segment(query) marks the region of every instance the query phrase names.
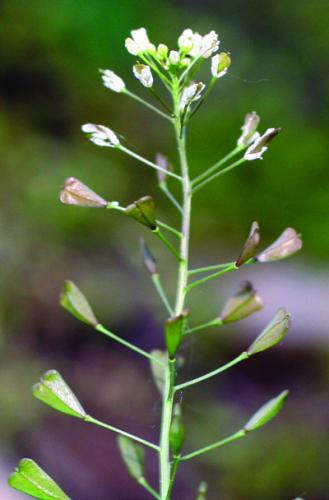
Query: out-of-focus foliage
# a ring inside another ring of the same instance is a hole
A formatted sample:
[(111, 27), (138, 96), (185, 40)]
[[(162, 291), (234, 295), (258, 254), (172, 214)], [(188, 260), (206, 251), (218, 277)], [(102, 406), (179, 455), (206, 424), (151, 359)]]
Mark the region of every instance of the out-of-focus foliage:
[[(2, 0), (0, 7), (1, 96), (0, 101), (1, 187), (0, 208), (0, 396), (1, 400), (0, 433), (5, 457), (15, 459), (28, 452), (47, 470), (51, 469), (61, 485), (79, 500), (145, 498), (126, 477), (113, 436), (50, 413), (30, 397), (29, 387), (45, 369), (56, 368), (75, 389), (80, 400), (106, 420), (144, 435), (157, 436), (158, 398), (147, 367), (121, 349), (70, 317), (58, 305), (58, 295), (65, 279), (72, 279), (89, 297), (100, 321), (146, 348), (163, 348), (162, 325), (166, 319), (140, 262), (139, 237), (143, 234), (157, 259), (159, 271), (165, 270), (165, 286), (171, 286), (173, 259), (153, 241), (147, 230), (119, 214), (60, 205), (59, 192), (65, 178), (75, 175), (107, 200), (119, 200), (124, 206), (147, 194), (156, 198), (158, 217), (170, 221), (176, 213), (157, 189), (154, 173), (117, 151), (94, 147), (80, 132), (81, 123), (93, 122), (105, 124), (124, 137), (128, 146), (152, 160), (157, 150), (169, 155), (171, 163), (173, 140), (164, 121), (133, 102), (102, 87), (99, 68), (117, 71), (131, 89), (147, 97), (147, 91), (132, 77), (133, 58), (124, 50), (124, 39), (131, 29), (146, 26), (152, 40), (173, 45), (185, 26), (204, 33), (214, 28), (222, 41), (221, 49), (231, 52), (232, 67), (193, 120), (188, 141), (192, 172), (196, 175), (232, 149), (239, 135), (245, 113), (255, 110), (262, 117), (261, 129), (279, 125), (283, 131), (261, 161), (248, 164), (210, 185), (196, 196), (192, 241), (192, 260), (197, 263), (236, 258), (253, 219), (259, 221), (264, 242), (271, 242), (288, 225), (301, 232), (306, 246), (295, 262), (307, 269), (325, 266), (329, 248), (328, 103), (329, 74), (326, 70), (329, 42), (326, 1), (292, 0), (288, 2), (196, 1), (156, 1), (60, 0), (56, 2)], [(324, 445), (328, 437), (327, 387), (329, 381), (326, 352), (319, 352), (316, 345), (308, 351), (283, 347), (255, 357), (249, 363), (187, 395), (183, 402), (188, 450), (237, 430), (255, 407), (270, 396), (288, 386), (292, 391), (284, 411), (269, 428), (186, 466), (177, 485), (177, 498), (190, 498), (202, 478), (209, 483), (209, 498), (256, 500), (301, 497), (323, 500), (328, 497), (328, 457)], [(216, 367), (241, 347), (233, 327), (226, 327), (230, 334), (204, 333), (186, 349), (185, 376), (201, 373), (208, 366)], [(202, 314), (212, 316), (219, 301), (218, 294), (207, 295), (206, 290), (195, 297), (194, 310), (202, 297)], [(146, 460), (151, 474), (156, 475), (155, 465)], [(203, 69), (203, 80), (208, 80), (209, 68)]]

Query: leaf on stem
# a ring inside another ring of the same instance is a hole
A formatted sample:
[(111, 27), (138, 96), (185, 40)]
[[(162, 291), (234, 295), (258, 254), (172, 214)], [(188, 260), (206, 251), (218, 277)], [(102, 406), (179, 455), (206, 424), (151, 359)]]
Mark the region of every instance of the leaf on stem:
[(181, 343), (185, 329), (186, 321), (188, 315), (188, 311), (183, 311), (181, 314), (168, 319), (165, 325), (165, 335), (166, 345), (170, 358), (174, 359), (177, 351)]
[(140, 223), (148, 227), (153, 231), (157, 229), (157, 225), (155, 217), (155, 205), (153, 200), (151, 196), (144, 196), (136, 201), (125, 208), (126, 215), (136, 220)]
[(180, 403), (176, 403), (173, 410), (173, 415), (170, 428), (169, 441), (170, 439), (170, 445), (173, 452), (174, 456), (178, 456), (179, 455), (185, 439), (185, 428), (182, 420), (181, 407)]
[(141, 246), (141, 250), (143, 262), (146, 268), (151, 275), (157, 274), (157, 268), (156, 261), (145, 241), (144, 238), (140, 238)]
[(70, 312), (74, 316), (81, 321), (85, 323), (94, 327), (99, 323), (95, 316), (87, 300), (80, 290), (73, 282), (68, 280), (65, 283), (63, 291), (60, 297), (60, 305)]
[(278, 260), (283, 259), (290, 256), (294, 254), (302, 248), (302, 241), (300, 235), (292, 228), (286, 228), (280, 236), (267, 248), (257, 255), (256, 260), (260, 262), (269, 262)]
[(257, 411), (251, 418), (244, 427), (244, 430), (247, 432), (255, 430), (263, 426), (277, 415), (281, 409), (289, 393), (289, 390), (285, 390), (276, 397), (270, 400)]
[(35, 397), (47, 405), (63, 413), (82, 419), (87, 415), (77, 398), (61, 376), (56, 370), (49, 370), (41, 377), (40, 382), (36, 383), (32, 388), (32, 392)]
[(208, 488), (207, 483), (203, 481), (202, 481), (199, 486), (198, 491), (197, 499), (195, 500), (206, 500), (206, 496)]
[(118, 444), (121, 456), (126, 466), (128, 471), (133, 478), (138, 481), (144, 477), (144, 448), (137, 444), (131, 439), (125, 436), (120, 435), (122, 436), (118, 436)]
[(63, 204), (72, 205), (83, 207), (100, 208), (105, 208), (108, 204), (108, 202), (84, 184), (78, 179), (74, 177), (69, 177), (65, 182), (64, 187), (60, 194), (60, 200)]
[(236, 292), (229, 298), (220, 315), (220, 318), (223, 323), (229, 323), (241, 320), (249, 316), (262, 309), (264, 304), (260, 296), (249, 281), (244, 281), (240, 286)]
[(252, 355), (261, 352), (270, 348), (274, 346), (282, 341), (286, 335), (291, 325), (291, 316), (289, 312), (288, 314), (284, 308), (280, 308), (272, 320), (261, 333), (254, 341), (247, 350), (248, 355)]
[(71, 500), (48, 474), (35, 463), (32, 459), (24, 458), (19, 463), (12, 474), (9, 476), (8, 482), (11, 487), (35, 498), (43, 500)]
[(150, 352), (151, 356), (159, 361), (157, 362), (153, 359), (150, 360), (150, 366), (154, 382), (160, 393), (160, 394), (164, 394), (165, 380), (165, 374), (166, 368), (165, 363), (167, 362), (168, 358), (167, 352), (159, 350), (153, 350)]
[(259, 226), (258, 221), (253, 221), (248, 237), (243, 247), (242, 251), (240, 255), (236, 261), (236, 266), (239, 267), (241, 266), (251, 258), (255, 255), (257, 247), (260, 241)]

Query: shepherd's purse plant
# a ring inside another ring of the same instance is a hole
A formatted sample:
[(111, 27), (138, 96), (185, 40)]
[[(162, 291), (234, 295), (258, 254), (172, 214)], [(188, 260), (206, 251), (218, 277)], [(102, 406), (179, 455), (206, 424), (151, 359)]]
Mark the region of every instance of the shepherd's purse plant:
[[(300, 237), (294, 229), (288, 228), (267, 248), (258, 251), (260, 232), (258, 222), (253, 222), (248, 236), (235, 261), (194, 268), (190, 263), (190, 229), (192, 210), (192, 201), (196, 203), (199, 191), (233, 169), (250, 168), (250, 162), (261, 160), (269, 145), (279, 132), (280, 128), (270, 128), (260, 133), (258, 130), (260, 119), (256, 112), (250, 112), (246, 116), (235, 146), (227, 155), (192, 179), (190, 178), (186, 142), (187, 129), (190, 121), (213, 89), (228, 72), (231, 64), (230, 53), (219, 51), (218, 35), (213, 31), (203, 36), (187, 28), (179, 37), (177, 50), (169, 50), (168, 46), (161, 43), (157, 46), (151, 43), (145, 28), (132, 31), (125, 43), (128, 52), (136, 58), (132, 73), (157, 102), (156, 106), (129, 90), (122, 78), (109, 69), (101, 70), (102, 83), (112, 91), (133, 98), (153, 111), (166, 121), (175, 134), (179, 167), (174, 168), (165, 155), (157, 154), (153, 162), (127, 147), (116, 133), (106, 126), (93, 123), (83, 124), (82, 131), (95, 145), (118, 150), (129, 155), (142, 164), (156, 171), (159, 188), (174, 206), (180, 221), (158, 221), (154, 200), (149, 196), (144, 196), (125, 207), (116, 201), (109, 201), (97, 194), (77, 178), (70, 177), (66, 181), (60, 196), (61, 203), (82, 207), (99, 208), (120, 212), (123, 217), (129, 217), (148, 228), (151, 236), (159, 239), (171, 254), (177, 268), (177, 282), (175, 299), (172, 303), (163, 287), (157, 263), (145, 241), (141, 241), (142, 257), (147, 270), (166, 311), (167, 319), (163, 325), (164, 350), (155, 349), (148, 352), (129, 342), (107, 328), (98, 320), (84, 295), (72, 281), (66, 281), (60, 300), (61, 305), (79, 320), (143, 357), (149, 362), (155, 384), (162, 397), (162, 409), (159, 440), (152, 442), (103, 422), (88, 414), (60, 374), (55, 370), (47, 371), (33, 387), (33, 396), (58, 411), (110, 430), (118, 435), (118, 448), (129, 473), (149, 496), (161, 500), (168, 500), (172, 498), (176, 476), (180, 468), (194, 458), (242, 438), (265, 424), (279, 412), (288, 394), (286, 389), (268, 401), (240, 428), (227, 437), (214, 436), (214, 442), (196, 450), (184, 450), (185, 431), (182, 404), (182, 394), (196, 384), (204, 384), (210, 379), (282, 341), (290, 327), (290, 314), (281, 308), (259, 335), (239, 356), (214, 370), (191, 380), (181, 380), (178, 361), (180, 346), (193, 335), (207, 328), (218, 328), (229, 323), (239, 321), (263, 308), (263, 300), (250, 282), (243, 282), (223, 306), (219, 315), (201, 325), (193, 325), (193, 315), (189, 308), (189, 296), (194, 289), (229, 272), (235, 272), (242, 266), (256, 265), (283, 259), (297, 252), (303, 246)], [(33, 460), (26, 458), (21, 460), (8, 481), (11, 486), (35, 498), (64, 500), (70, 498)], [(159, 485), (151, 484), (144, 467), (144, 453), (153, 453), (159, 465)], [(207, 85), (197, 80), (197, 73), (203, 63), (209, 66), (209, 81)], [(206, 499), (207, 485), (201, 481), (195, 499)], [(156, 78), (168, 93), (170, 99), (166, 100), (155, 88)], [(177, 197), (172, 188), (175, 182), (181, 194)]]

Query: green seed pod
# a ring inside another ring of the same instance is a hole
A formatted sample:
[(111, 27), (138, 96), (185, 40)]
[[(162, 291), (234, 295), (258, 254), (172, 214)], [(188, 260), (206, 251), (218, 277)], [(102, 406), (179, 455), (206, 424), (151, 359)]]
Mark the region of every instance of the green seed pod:
[(131, 476), (138, 481), (144, 477), (144, 449), (139, 445), (129, 438), (125, 436), (120, 435), (118, 438), (118, 444), (121, 456)]
[(272, 320), (261, 333), (254, 341), (247, 350), (248, 355), (252, 355), (261, 352), (270, 348), (281, 342), (283, 340), (289, 329), (291, 324), (291, 315), (285, 311), (286, 310), (282, 308), (278, 310), (275, 316)]
[(179, 455), (185, 439), (185, 428), (183, 424), (181, 412), (181, 406), (178, 402), (174, 407), (172, 420), (171, 422), (169, 440), (170, 438), (170, 445), (174, 455), (175, 456)]
[(259, 227), (258, 222), (254, 221), (252, 224), (250, 232), (248, 237), (244, 245), (241, 253), (236, 262), (236, 266), (239, 267), (242, 265), (255, 255), (257, 247), (260, 241)]
[(224, 323), (229, 323), (241, 320), (262, 309), (263, 307), (263, 302), (261, 298), (256, 291), (253, 286), (249, 281), (246, 281), (241, 284), (239, 288), (229, 299), (223, 309), (220, 315), (220, 320)]
[(299, 234), (292, 228), (286, 228), (276, 241), (271, 245), (263, 251), (256, 257), (257, 261), (262, 262), (269, 262), (278, 260), (283, 259), (290, 256), (294, 254), (302, 248), (302, 241)]
[(70, 312), (74, 316), (81, 321), (87, 324), (95, 327), (98, 323), (98, 322), (88, 302), (85, 297), (76, 285), (71, 281), (65, 281), (64, 289), (60, 297), (60, 305)]
[(155, 207), (154, 202), (151, 196), (145, 196), (126, 207), (125, 210), (126, 215), (136, 220), (140, 223), (148, 227), (152, 230), (157, 230), (157, 225), (155, 217)]
[(38, 499), (45, 500), (71, 500), (48, 474), (42, 469), (32, 460), (28, 458), (23, 458), (19, 463), (12, 474), (9, 476), (8, 482), (11, 487), (21, 492)]
[(278, 414), (282, 407), (290, 391), (285, 390), (276, 397), (270, 400), (257, 411), (251, 418), (244, 427), (244, 430), (247, 432), (255, 430), (263, 426)]
[(86, 413), (75, 395), (58, 372), (55, 370), (49, 370), (41, 377), (40, 381), (32, 387), (32, 392), (35, 397), (44, 403), (60, 412), (82, 419), (86, 416)]
[(166, 344), (170, 359), (174, 359), (177, 351), (181, 343), (185, 327), (187, 315), (187, 311), (184, 312), (177, 316), (170, 318), (166, 321), (165, 328), (165, 336)]

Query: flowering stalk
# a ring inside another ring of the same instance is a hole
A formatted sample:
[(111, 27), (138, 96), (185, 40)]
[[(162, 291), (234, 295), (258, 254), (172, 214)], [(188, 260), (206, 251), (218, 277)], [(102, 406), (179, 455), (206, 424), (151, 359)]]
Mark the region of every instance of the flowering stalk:
[[(132, 70), (138, 81), (158, 98), (168, 114), (127, 90), (125, 82), (111, 70), (102, 70), (103, 84), (114, 92), (130, 96), (172, 124), (179, 160), (179, 173), (173, 172), (165, 156), (158, 154), (154, 163), (121, 144), (119, 137), (108, 127), (91, 123), (83, 125), (82, 129), (93, 143), (102, 147), (120, 150), (157, 173), (159, 188), (176, 208), (180, 218), (180, 229), (157, 219), (155, 204), (151, 196), (144, 196), (123, 207), (116, 201), (108, 201), (76, 178), (67, 179), (60, 196), (61, 202), (66, 205), (113, 210), (141, 224), (160, 240), (176, 260), (177, 274), (175, 300), (171, 303), (163, 286), (157, 263), (145, 241), (141, 242), (143, 262), (169, 317), (164, 326), (164, 339), (167, 351), (154, 350), (149, 353), (102, 326), (85, 296), (73, 282), (67, 281), (59, 302), (65, 309), (85, 324), (145, 358), (149, 360), (155, 384), (162, 396), (161, 422), (159, 444), (155, 444), (88, 415), (70, 388), (56, 371), (47, 372), (33, 390), (34, 396), (58, 411), (117, 433), (120, 453), (130, 475), (152, 496), (160, 500), (170, 500), (180, 464), (202, 454), (237, 440), (265, 424), (279, 412), (289, 392), (284, 391), (260, 408), (242, 429), (209, 445), (186, 454), (182, 453), (185, 430), (180, 404), (176, 400), (176, 394), (218, 375), (241, 362), (276, 345), (283, 340), (290, 326), (290, 314), (281, 308), (250, 346), (232, 360), (194, 379), (177, 383), (177, 355), (182, 343), (192, 333), (241, 320), (263, 308), (263, 301), (250, 282), (244, 282), (226, 302), (217, 317), (197, 326), (189, 327), (187, 319), (190, 313), (186, 307), (189, 291), (231, 271), (238, 271), (241, 266), (275, 261), (290, 256), (303, 246), (300, 237), (294, 229), (288, 228), (268, 247), (258, 253), (260, 230), (258, 223), (254, 221), (248, 236), (235, 261), (224, 264), (218, 263), (197, 268), (189, 268), (189, 246), (193, 196), (199, 189), (242, 164), (262, 158), (270, 142), (279, 132), (279, 128), (270, 128), (262, 135), (258, 132), (259, 118), (255, 112), (247, 114), (237, 144), (229, 154), (191, 180), (187, 156), (187, 127), (192, 116), (197, 112), (217, 81), (227, 73), (231, 60), (228, 53), (217, 54), (219, 43), (217, 34), (213, 31), (204, 36), (189, 29), (185, 30), (178, 39), (178, 50), (171, 50), (164, 44), (155, 45), (151, 43), (144, 28), (132, 31), (125, 44), (128, 51), (138, 58)], [(48, 491), (53, 489), (59, 500), (70, 499), (46, 473), (34, 463), (22, 461), (8, 482), (15, 488), (37, 498), (49, 498)], [(159, 489), (155, 489), (145, 477), (144, 454), (145, 447), (156, 453), (159, 467)], [(191, 80), (199, 66), (211, 57), (210, 80), (207, 87), (204, 83)], [(172, 104), (168, 105), (153, 89), (155, 75), (167, 90)], [(173, 196), (169, 181), (175, 181), (180, 189), (180, 197)], [(205, 499), (207, 487), (202, 481), (196, 498)], [(228, 165), (229, 160), (240, 154), (240, 158)], [(168, 238), (161, 230), (169, 232)], [(204, 275), (195, 280), (194, 275)], [(35, 483), (41, 487), (36, 492)]]

